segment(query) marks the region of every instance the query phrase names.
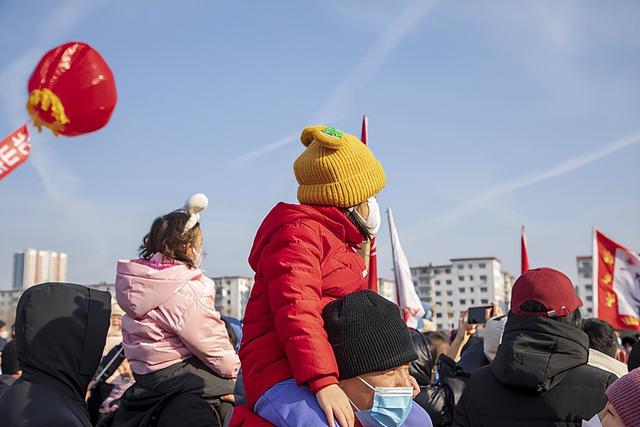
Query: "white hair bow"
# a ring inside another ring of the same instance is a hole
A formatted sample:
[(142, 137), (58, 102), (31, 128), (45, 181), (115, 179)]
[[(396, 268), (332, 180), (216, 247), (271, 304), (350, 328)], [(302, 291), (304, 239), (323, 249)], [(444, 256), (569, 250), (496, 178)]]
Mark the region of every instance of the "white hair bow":
[(190, 217), (186, 224), (184, 229), (183, 234), (186, 233), (194, 227), (199, 221), (200, 217), (200, 213), (208, 207), (208, 199), (206, 195), (202, 193), (195, 194), (186, 202), (185, 207), (186, 212), (190, 215)]

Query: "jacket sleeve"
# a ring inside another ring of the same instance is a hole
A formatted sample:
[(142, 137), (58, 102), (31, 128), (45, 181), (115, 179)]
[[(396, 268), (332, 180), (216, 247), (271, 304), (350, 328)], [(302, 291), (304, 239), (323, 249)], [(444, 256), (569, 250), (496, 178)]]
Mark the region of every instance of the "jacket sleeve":
[(460, 399), (457, 403), (455, 407), (455, 412), (453, 422), (453, 427), (470, 427), (473, 425), (470, 420), (472, 417), (467, 406), (470, 393), (469, 385), (468, 384)]
[(298, 222), (286, 225), (274, 233), (269, 244), (264, 250), (260, 264), (271, 310), (274, 316), (274, 325), (277, 336), (285, 351), (297, 384), (307, 384), (314, 394), (328, 385), (337, 384), (338, 370), (336, 360), (324, 329), (321, 300), (322, 292), (322, 274), (320, 266), (322, 255), (319, 232), (302, 223)]
[[(221, 376), (228, 378), (236, 378), (240, 365), (240, 361), (230, 342), (225, 325), (215, 307), (215, 294), (213, 290), (210, 294), (194, 300), (194, 306), (186, 310), (179, 328), (174, 331), (189, 350), (204, 363)], [(206, 277), (207, 285), (212, 287), (215, 285)]]

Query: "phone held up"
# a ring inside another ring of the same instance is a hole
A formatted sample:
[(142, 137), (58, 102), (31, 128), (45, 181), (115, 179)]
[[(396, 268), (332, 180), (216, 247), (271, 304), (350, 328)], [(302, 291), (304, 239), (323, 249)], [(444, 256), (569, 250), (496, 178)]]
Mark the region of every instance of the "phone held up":
[(468, 318), (467, 324), (485, 324), (489, 318), (493, 317), (493, 307), (489, 305), (487, 306), (481, 306), (469, 307), (467, 316)]

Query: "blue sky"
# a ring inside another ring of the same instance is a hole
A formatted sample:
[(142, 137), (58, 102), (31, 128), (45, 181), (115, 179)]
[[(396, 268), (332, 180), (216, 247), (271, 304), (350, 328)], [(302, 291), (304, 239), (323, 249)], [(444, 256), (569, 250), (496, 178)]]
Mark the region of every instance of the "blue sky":
[[(210, 275), (250, 274), (246, 260), (257, 225), (276, 202), (296, 200), (292, 163), (303, 149), (296, 137), (305, 125), (327, 123), (357, 134), (363, 112), (369, 116), (370, 145), (385, 167), (389, 183), (379, 197), (382, 207), (392, 206), (403, 246), (411, 264), (442, 263), (453, 257), (498, 256), (512, 274), (519, 269), (519, 227), (527, 225), (531, 266), (553, 266), (575, 277), (575, 255), (590, 254), (590, 230), (594, 224), (619, 243), (640, 250), (640, 31), (638, 2), (558, 1), (302, 1), (258, 2), (160, 1), (25, 1), (0, 3), (0, 133), (4, 136), (25, 122), (26, 81), (39, 58), (49, 48), (70, 40), (84, 40), (99, 50), (115, 72), (119, 101), (109, 126), (94, 134), (70, 139), (44, 133), (33, 135), (31, 160), (0, 183), (0, 288), (11, 287), (12, 253), (27, 247), (65, 251), (69, 254), (69, 280), (86, 283), (113, 280), (116, 260), (132, 256), (154, 217), (179, 207), (191, 193), (206, 192), (211, 202), (202, 219), (207, 253), (204, 266)], [(384, 226), (379, 239), (380, 274), (391, 278), (388, 228)]]

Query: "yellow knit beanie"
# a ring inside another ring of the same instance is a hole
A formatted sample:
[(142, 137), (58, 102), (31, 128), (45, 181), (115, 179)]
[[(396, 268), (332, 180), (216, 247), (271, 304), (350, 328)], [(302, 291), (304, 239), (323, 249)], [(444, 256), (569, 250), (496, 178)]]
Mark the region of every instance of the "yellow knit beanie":
[(299, 185), (297, 194), (299, 203), (325, 205), (339, 207), (348, 207), (355, 206), (375, 195), (385, 186), (386, 180), (382, 166), (367, 146), (354, 136), (326, 126), (310, 126), (303, 130), (301, 136), (301, 142), (307, 148), (296, 160), (294, 164), (294, 172)]

